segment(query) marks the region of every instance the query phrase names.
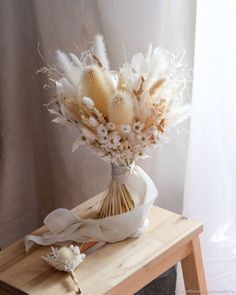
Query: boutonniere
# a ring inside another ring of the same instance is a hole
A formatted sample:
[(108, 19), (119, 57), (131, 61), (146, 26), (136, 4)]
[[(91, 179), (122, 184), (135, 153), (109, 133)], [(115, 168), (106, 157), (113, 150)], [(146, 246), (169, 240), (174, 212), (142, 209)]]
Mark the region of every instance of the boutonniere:
[(74, 282), (77, 287), (77, 291), (80, 295), (81, 292), (78, 281), (76, 275), (74, 271), (78, 267), (80, 263), (82, 263), (86, 256), (85, 254), (81, 253), (80, 248), (77, 246), (71, 245), (68, 247), (64, 246), (60, 248), (57, 248), (51, 247), (51, 251), (45, 256), (41, 258), (57, 270), (60, 271), (64, 271), (69, 273)]

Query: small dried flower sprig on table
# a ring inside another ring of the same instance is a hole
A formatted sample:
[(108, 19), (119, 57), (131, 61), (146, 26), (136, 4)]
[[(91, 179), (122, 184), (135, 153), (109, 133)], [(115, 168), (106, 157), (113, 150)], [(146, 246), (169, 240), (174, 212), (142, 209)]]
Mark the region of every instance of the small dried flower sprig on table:
[[(55, 86), (56, 94), (53, 99), (48, 105), (48, 111), (57, 117), (53, 121), (77, 129), (79, 135), (73, 146), (73, 152), (81, 145), (87, 145), (95, 154), (117, 166), (131, 166), (138, 158), (147, 156), (147, 151), (163, 142), (167, 142), (169, 138), (169, 130), (175, 128), (189, 116), (189, 105), (183, 100), (183, 93), (189, 80), (189, 72), (186, 66), (182, 64), (183, 55), (175, 56), (162, 48), (153, 49), (150, 44), (146, 55), (139, 53), (133, 56), (130, 63), (125, 63), (118, 71), (110, 70), (105, 47), (102, 36), (98, 34), (95, 38), (94, 46), (81, 54), (80, 58), (71, 52), (69, 55), (57, 50), (57, 66), (42, 67), (41, 71), (47, 73), (49, 80), (49, 86)], [(127, 189), (116, 183), (114, 187), (109, 186), (106, 196), (109, 200), (114, 199), (115, 203), (106, 202), (110, 209), (101, 207), (100, 216), (104, 217), (129, 211), (134, 207), (134, 203)], [(115, 199), (110, 195), (119, 195)]]
[(80, 248), (77, 246), (70, 245), (69, 247), (64, 246), (60, 248), (57, 248), (51, 247), (51, 252), (49, 253), (44, 257), (41, 258), (56, 269), (56, 270), (68, 272), (71, 276), (78, 290), (76, 291), (80, 294), (81, 292), (78, 281), (75, 274), (74, 270), (78, 267), (80, 263), (82, 263), (86, 256), (86, 255), (80, 252)]

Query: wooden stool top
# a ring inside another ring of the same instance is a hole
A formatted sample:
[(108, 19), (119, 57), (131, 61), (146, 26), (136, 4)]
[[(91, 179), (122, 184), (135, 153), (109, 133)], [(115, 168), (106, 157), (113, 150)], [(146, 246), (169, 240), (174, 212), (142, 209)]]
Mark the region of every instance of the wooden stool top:
[[(110, 294), (132, 294), (140, 289), (166, 270), (173, 264), (187, 256), (191, 251), (188, 245), (191, 240), (202, 232), (202, 224), (184, 217), (175, 213), (153, 206), (150, 216), (150, 223), (144, 234), (138, 238), (130, 238), (124, 241), (106, 245), (86, 257), (85, 261), (76, 269), (76, 274), (83, 294), (89, 295)], [(67, 273), (55, 271), (41, 259), (49, 250), (50, 246), (34, 246), (28, 255), (25, 253), (23, 240), (20, 240), (7, 248), (0, 252), (0, 294), (4, 294), (1, 289), (8, 288), (14, 294), (51, 295), (72, 294), (76, 294), (75, 287), (70, 277)], [(82, 218), (89, 216), (95, 212), (101, 198), (103, 194), (99, 194), (93, 198), (73, 209), (75, 212), (79, 213)], [(34, 234), (41, 234), (47, 230), (43, 227), (34, 232)]]

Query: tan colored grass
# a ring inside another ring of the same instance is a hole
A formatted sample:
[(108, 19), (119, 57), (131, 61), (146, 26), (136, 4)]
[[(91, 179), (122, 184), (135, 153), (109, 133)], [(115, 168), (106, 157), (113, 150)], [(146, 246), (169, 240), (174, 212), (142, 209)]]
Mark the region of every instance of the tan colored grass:
[(158, 89), (162, 86), (165, 81), (165, 79), (161, 79), (157, 81), (150, 87), (149, 91), (149, 95), (152, 96), (153, 96)]
[(114, 91), (113, 85), (109, 78), (108, 78), (107, 74), (103, 69), (96, 65), (93, 65), (92, 67), (83, 72), (81, 79), (81, 91), (80, 95), (81, 97), (86, 96), (91, 98), (94, 102), (96, 108), (102, 113), (104, 117), (107, 117), (108, 113), (108, 104), (110, 100), (113, 95)]

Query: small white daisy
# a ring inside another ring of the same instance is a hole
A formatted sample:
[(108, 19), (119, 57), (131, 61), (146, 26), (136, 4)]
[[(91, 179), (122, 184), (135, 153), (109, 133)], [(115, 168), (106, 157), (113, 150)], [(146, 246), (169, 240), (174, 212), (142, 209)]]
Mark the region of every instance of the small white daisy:
[(98, 125), (96, 129), (99, 136), (102, 136), (107, 135), (108, 132), (107, 127), (102, 124), (101, 124), (99, 125)]
[(140, 133), (143, 129), (145, 125), (146, 124), (139, 122), (141, 121), (138, 121), (133, 124), (133, 129), (136, 133)]
[(142, 144), (148, 144), (149, 140), (149, 136), (147, 134), (143, 133), (139, 134), (140, 135), (139, 139), (141, 143), (142, 141)]
[(81, 134), (76, 142), (80, 145), (84, 145), (88, 143), (88, 140), (86, 136), (82, 134)]
[(107, 129), (111, 131), (114, 131), (116, 127), (116, 125), (112, 122), (108, 122), (106, 125)]
[(118, 132), (112, 132), (109, 136), (108, 143), (108, 147), (112, 149), (115, 149), (120, 146), (120, 141), (121, 137), (116, 133)]
[(131, 128), (130, 125), (126, 124), (122, 124), (124, 125), (121, 125), (121, 132), (127, 134), (131, 132)]
[(103, 134), (99, 135), (99, 139), (98, 137), (99, 142), (104, 144), (105, 143), (108, 141), (108, 134)]

